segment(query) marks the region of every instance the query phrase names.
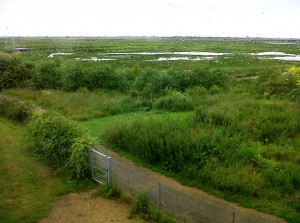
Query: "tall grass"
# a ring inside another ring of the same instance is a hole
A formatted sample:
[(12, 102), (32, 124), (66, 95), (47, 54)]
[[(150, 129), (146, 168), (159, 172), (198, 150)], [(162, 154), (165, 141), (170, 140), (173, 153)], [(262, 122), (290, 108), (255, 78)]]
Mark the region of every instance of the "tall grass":
[(271, 100), (254, 98), (248, 95), (219, 95), (209, 95), (201, 101), (201, 106), (195, 110), (193, 115), (188, 119), (181, 120), (177, 118), (161, 119), (155, 119), (151, 118), (120, 123), (107, 129), (104, 138), (107, 145), (123, 150), (140, 158), (149, 164), (176, 175), (185, 182), (203, 187), (216, 189), (239, 199), (266, 200), (270, 202), (275, 200), (289, 205), (290, 214), (285, 214), (284, 208), (270, 206), (268, 202), (256, 204), (252, 202), (252, 207), (274, 212), (278, 215), (294, 222), (293, 219), (299, 219), (299, 214), (297, 210), (297, 195), (300, 188), (299, 142), (300, 125), (298, 104), (282, 100)]
[(11, 95), (17, 97), (23, 98), (34, 102), (46, 108), (55, 109), (72, 118), (78, 120), (85, 120), (93, 118), (96, 118), (123, 113), (134, 111), (141, 109), (142, 105), (138, 100), (132, 100), (130, 96), (123, 95), (119, 93), (110, 91), (101, 91), (91, 92), (86, 89), (82, 89), (76, 92), (69, 92), (67, 93), (63, 91), (53, 90), (42, 90), (18, 89), (11, 89), (3, 91), (6, 94)]

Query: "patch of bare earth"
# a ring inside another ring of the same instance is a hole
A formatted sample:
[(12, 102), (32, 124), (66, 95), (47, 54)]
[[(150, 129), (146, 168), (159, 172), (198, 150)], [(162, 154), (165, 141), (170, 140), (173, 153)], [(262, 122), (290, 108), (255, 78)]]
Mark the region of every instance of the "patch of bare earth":
[(59, 197), (53, 204), (48, 216), (45, 218), (39, 221), (39, 223), (107, 223), (111, 222), (134, 223), (140, 223), (145, 221), (138, 219), (128, 219), (128, 215), (130, 210), (130, 205), (114, 200), (94, 196), (95, 190), (77, 193), (71, 193), (67, 195)]

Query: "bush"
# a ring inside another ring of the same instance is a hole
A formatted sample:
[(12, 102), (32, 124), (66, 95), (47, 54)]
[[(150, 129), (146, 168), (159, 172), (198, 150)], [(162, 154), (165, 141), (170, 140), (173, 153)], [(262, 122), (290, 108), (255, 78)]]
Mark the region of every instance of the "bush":
[(193, 97), (201, 96), (207, 93), (207, 89), (205, 87), (201, 86), (197, 86), (189, 88), (184, 92), (187, 94)]
[(193, 110), (194, 106), (193, 107), (193, 102), (186, 96), (177, 92), (179, 93), (177, 93), (163, 97), (158, 98), (154, 105), (155, 108), (179, 112), (180, 111), (186, 111)]
[(31, 79), (33, 72), (34, 64), (32, 63), (25, 62), (20, 56), (20, 54), (16, 53), (17, 54), (8, 55), (0, 53), (0, 91), (3, 89), (26, 86), (27, 82)]
[(37, 119), (31, 126), (31, 131), (33, 142), (33, 151), (45, 158), (54, 166), (61, 169), (69, 178), (79, 178), (87, 176), (88, 172), (88, 151), (93, 145), (93, 139), (87, 134), (85, 129), (74, 122), (56, 113), (50, 112), (46, 112), (37, 118)]
[(212, 70), (208, 68), (197, 67), (191, 71), (188, 76), (189, 87), (200, 86), (202, 86), (209, 90), (210, 88), (214, 86), (223, 87), (227, 84), (229, 79), (227, 75), (222, 71), (218, 69)]
[(14, 120), (22, 122), (23, 121), (27, 119), (30, 115), (30, 107), (28, 104), (16, 101), (3, 98), (0, 97), (0, 115), (10, 118)]
[(101, 66), (103, 67), (99, 67), (96, 69), (86, 70), (85, 73), (86, 83), (86, 87), (90, 90), (105, 89), (110, 90), (114, 90), (118, 91), (123, 92), (127, 91), (128, 87), (128, 84), (125, 76), (120, 73), (116, 72), (115, 70), (108, 66)]
[(86, 87), (87, 83), (86, 84), (86, 79), (84, 71), (82, 69), (79, 64), (75, 64), (75, 65), (68, 67), (67, 68), (63, 76), (62, 77), (62, 81), (63, 89), (66, 91), (75, 91), (81, 88)]
[(34, 74), (33, 79), (33, 84), (36, 89), (61, 89), (62, 85), (62, 71), (60, 68), (60, 62), (56, 60), (48, 60), (44, 62), (37, 68), (37, 72)]
[(146, 194), (143, 194), (139, 195), (132, 205), (130, 212), (130, 214), (129, 214), (131, 218), (135, 216), (140, 215), (143, 219), (147, 219), (149, 217), (147, 217), (149, 213), (150, 209), (150, 204), (148, 198)]
[(286, 96), (288, 96), (292, 98), (299, 98), (299, 92), (300, 88), (299, 84), (300, 80), (300, 69), (299, 67), (293, 66), (288, 69), (284, 72), (281, 72), (277, 70), (267, 69), (263, 71), (260, 75), (258, 80), (259, 92), (263, 95), (269, 97), (273, 95)]

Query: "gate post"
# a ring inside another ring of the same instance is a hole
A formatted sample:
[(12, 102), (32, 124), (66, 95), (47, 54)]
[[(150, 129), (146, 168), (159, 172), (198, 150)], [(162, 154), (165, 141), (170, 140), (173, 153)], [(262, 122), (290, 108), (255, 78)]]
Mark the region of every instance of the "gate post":
[(232, 212), (232, 223), (235, 223), (236, 221), (236, 213), (234, 212)]
[(160, 215), (161, 203), (161, 184), (162, 183), (158, 182), (157, 187), (157, 206), (158, 212)]
[(94, 154), (93, 149), (90, 149), (89, 152), (89, 165), (91, 177), (94, 178)]
[(106, 160), (107, 177), (107, 184), (108, 186), (112, 184), (112, 174), (111, 159), (112, 161), (111, 157), (107, 157)]

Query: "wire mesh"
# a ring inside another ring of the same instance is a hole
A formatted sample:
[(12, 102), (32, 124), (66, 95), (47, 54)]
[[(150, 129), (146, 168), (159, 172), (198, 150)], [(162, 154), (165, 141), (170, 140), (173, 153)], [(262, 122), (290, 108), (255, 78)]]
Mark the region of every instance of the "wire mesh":
[(138, 167), (131, 162), (109, 151), (102, 146), (97, 149), (104, 153), (109, 154), (112, 158), (112, 177), (127, 191), (136, 197), (142, 193), (146, 194), (153, 205), (157, 205), (160, 200), (160, 209), (166, 213), (176, 217), (185, 222), (196, 223), (283, 223), (284, 221), (275, 217), (264, 214), (251, 210), (240, 208), (236, 208), (227, 202), (222, 202), (217, 199), (213, 199), (211, 196), (198, 193), (194, 193), (186, 187), (178, 184), (174, 185), (166, 182), (160, 182), (159, 188), (157, 183), (161, 180), (158, 174), (151, 174), (144, 168)]

